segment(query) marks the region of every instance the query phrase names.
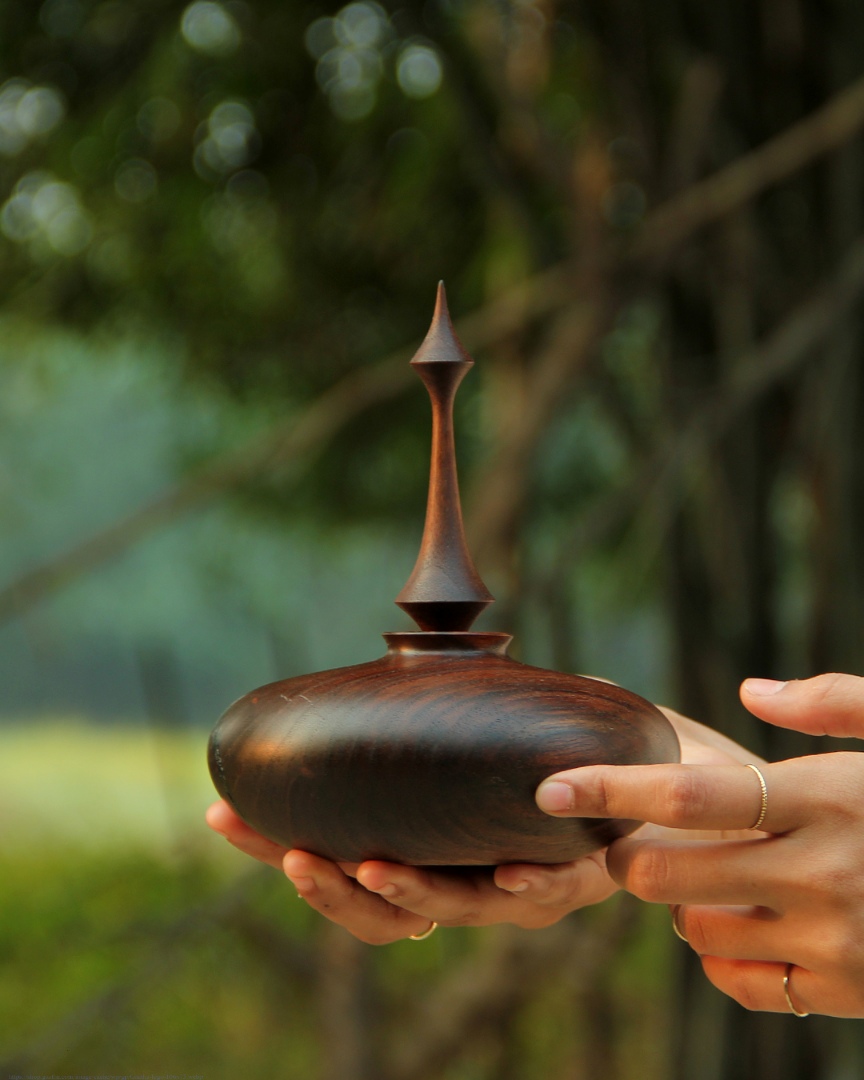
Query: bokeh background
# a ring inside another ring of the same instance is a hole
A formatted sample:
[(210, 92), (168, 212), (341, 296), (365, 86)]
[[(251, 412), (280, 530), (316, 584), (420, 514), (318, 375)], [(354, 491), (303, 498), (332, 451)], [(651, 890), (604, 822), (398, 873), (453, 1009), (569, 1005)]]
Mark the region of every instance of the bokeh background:
[(862, 1023), (749, 1014), (711, 989), (662, 910), (619, 898), (537, 934), (505, 928), (440, 932), (427, 943), (369, 949), (313, 915), (275, 871), (256, 867), (204, 829), (206, 731), (229, 701), (263, 681), (379, 656), (381, 631), (407, 627), (392, 601), (413, 566), (425, 502), (429, 439), (426, 395), (405, 365), (429, 324), (438, 278), (445, 279), (458, 331), (478, 361), (457, 402), (459, 455), (468, 528), (477, 563), (499, 600), (484, 622), (516, 633), (520, 659), (605, 676), (716, 726), (769, 758), (828, 748), (817, 741), (760, 727), (736, 702), (740, 678), (861, 670), (864, 636), (864, 382), (861, 357), (864, 284), (864, 9), (857, 0), (439, 0), (337, 4), (302, 0), (2, 0), (0, 17), (0, 1074), (176, 1073), (222, 1080), (534, 1080), (852, 1080), (864, 1074)]

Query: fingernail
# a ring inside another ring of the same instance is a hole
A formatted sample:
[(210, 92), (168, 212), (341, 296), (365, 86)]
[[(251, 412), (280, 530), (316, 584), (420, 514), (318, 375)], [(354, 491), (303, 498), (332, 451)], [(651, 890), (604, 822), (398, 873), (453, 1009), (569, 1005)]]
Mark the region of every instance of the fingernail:
[(396, 885), (392, 883), (384, 883), (382, 886), (373, 888), (366, 886), (369, 890), (385, 897), (391, 897), (397, 895), (398, 889)]
[(773, 696), (782, 690), (788, 682), (754, 678), (745, 679), (744, 687), (748, 693), (754, 696)]
[(298, 895), (302, 897), (302, 893), (312, 891), (315, 887), (315, 880), (309, 877), (290, 877), (289, 879), (298, 891)]
[(536, 801), (539, 808), (549, 813), (561, 812), (573, 808), (573, 792), (571, 786), (558, 781), (550, 781), (540, 785), (536, 795)]
[(525, 880), (522, 880), (511, 886), (507, 885), (500, 885), (499, 887), (512, 893), (521, 893), (526, 891), (529, 887), (529, 882)]

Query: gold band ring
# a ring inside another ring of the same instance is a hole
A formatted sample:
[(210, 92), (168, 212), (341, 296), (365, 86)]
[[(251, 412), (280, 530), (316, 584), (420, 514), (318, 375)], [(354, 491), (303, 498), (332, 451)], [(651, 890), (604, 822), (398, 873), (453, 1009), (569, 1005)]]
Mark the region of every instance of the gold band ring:
[(429, 927), (423, 932), (419, 934), (410, 935), (408, 940), (417, 941), (421, 941), (426, 939), (432, 935), (439, 925), (436, 921), (432, 921)]
[(675, 904), (671, 910), (672, 926), (674, 932), (678, 938), (688, 944), (689, 944), (688, 940), (682, 932), (679, 925), (678, 918), (681, 906), (681, 904)]
[(767, 813), (768, 803), (768, 798), (767, 785), (764, 777), (760, 769), (755, 764), (749, 763), (744, 766), (750, 769), (755, 773), (760, 785), (761, 797), (761, 804), (759, 813), (757, 819), (753, 825), (748, 828), (751, 830), (758, 830), (763, 823)]
[(786, 1001), (790, 1011), (795, 1016), (799, 1018), (804, 1018), (810, 1015), (810, 1012), (799, 1011), (794, 1004), (790, 995), (790, 984), (791, 972), (795, 965), (792, 963), (787, 963), (783, 980), (783, 988)]

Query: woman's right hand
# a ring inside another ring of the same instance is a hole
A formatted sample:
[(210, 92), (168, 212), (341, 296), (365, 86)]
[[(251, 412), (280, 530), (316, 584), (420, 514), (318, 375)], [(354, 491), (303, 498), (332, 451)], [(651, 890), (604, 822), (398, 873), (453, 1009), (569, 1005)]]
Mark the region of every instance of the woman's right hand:
[[(753, 770), (719, 765), (594, 766), (562, 773), (547, 780), (538, 792), (538, 803), (559, 816), (609, 816), (642, 818), (669, 827), (661, 838), (634, 837), (616, 840), (608, 850), (608, 868), (617, 882), (643, 900), (673, 905), (676, 926), (697, 953), (711, 983), (749, 1009), (805, 1014), (813, 1012), (840, 1017), (864, 1017), (864, 753), (843, 751), (789, 759), (762, 766), (758, 778)], [(740, 694), (747, 709), (770, 724), (812, 734), (864, 738), (864, 677), (831, 673), (802, 681), (746, 680)], [(746, 829), (739, 843), (688, 843), (692, 828)]]

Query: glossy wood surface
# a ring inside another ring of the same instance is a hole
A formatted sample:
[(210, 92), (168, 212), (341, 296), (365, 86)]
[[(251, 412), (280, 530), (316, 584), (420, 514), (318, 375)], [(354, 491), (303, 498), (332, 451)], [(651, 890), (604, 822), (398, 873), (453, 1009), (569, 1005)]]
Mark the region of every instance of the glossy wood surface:
[(420, 865), (486, 865), (522, 861), (553, 863), (572, 859), (597, 849), (636, 826), (636, 822), (552, 819), (537, 809), (533, 794), (541, 779), (560, 769), (593, 763), (652, 763), (678, 759), (678, 741), (666, 718), (648, 701), (610, 684), (524, 665), (497, 654), (508, 635), (440, 635), (464, 640), (441, 651), (416, 647), (423, 634), (388, 635), (389, 654), (374, 662), (270, 684), (239, 700), (226, 714), (211, 738), (210, 765), (217, 788), (252, 827), (282, 844), (349, 861), (379, 858)]

